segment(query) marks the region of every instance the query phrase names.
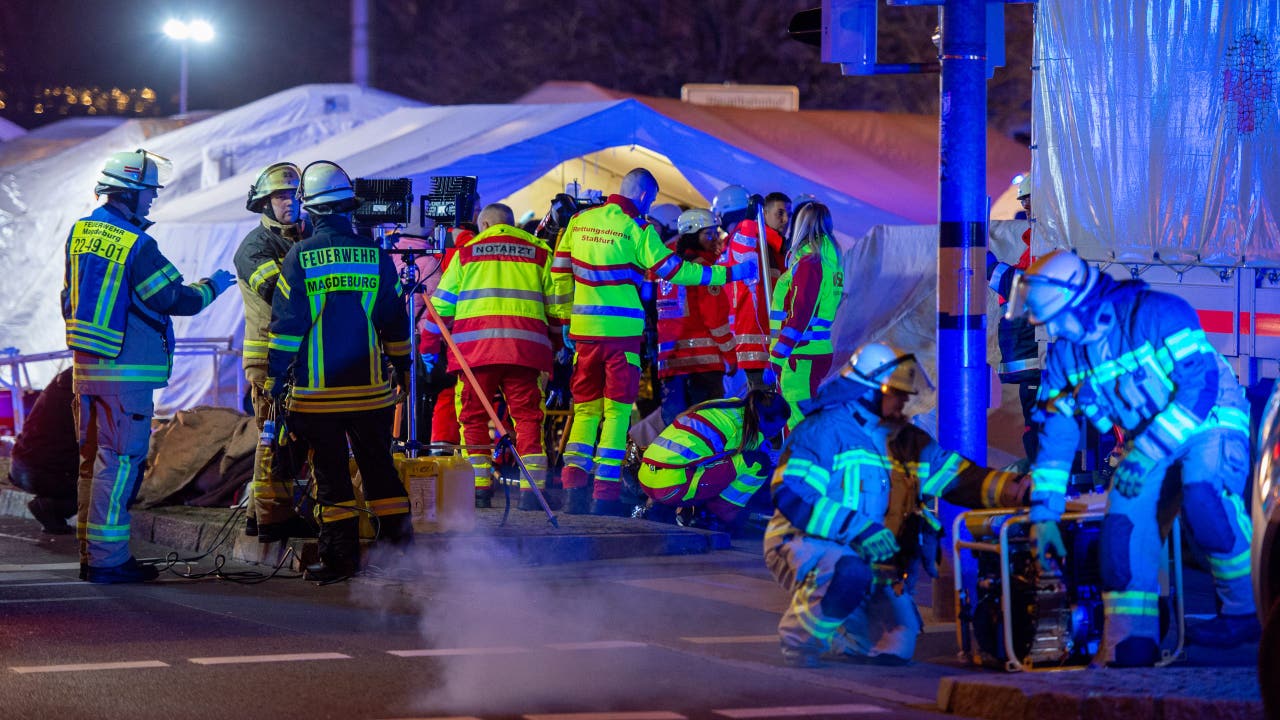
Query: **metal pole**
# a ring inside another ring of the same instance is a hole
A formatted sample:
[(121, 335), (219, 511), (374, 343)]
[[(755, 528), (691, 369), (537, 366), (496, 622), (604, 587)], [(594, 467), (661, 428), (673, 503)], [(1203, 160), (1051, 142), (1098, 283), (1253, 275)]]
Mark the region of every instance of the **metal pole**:
[(180, 103), (179, 114), (184, 116), (188, 111), (188, 42), (183, 39), (180, 43), (180, 86), (179, 99)]
[(351, 53), (351, 65), (352, 83), (360, 87), (367, 87), (369, 83), (369, 58), (368, 35), (369, 14), (367, 0), (352, 0), (351, 5), (352, 38)]
[(986, 462), (987, 434), (986, 413), (989, 402), (989, 372), (986, 359), (985, 262), (987, 232), (986, 201), (986, 0), (946, 0), (942, 14), (940, 126), (940, 174), (938, 274), (938, 438), (942, 446), (984, 466)]

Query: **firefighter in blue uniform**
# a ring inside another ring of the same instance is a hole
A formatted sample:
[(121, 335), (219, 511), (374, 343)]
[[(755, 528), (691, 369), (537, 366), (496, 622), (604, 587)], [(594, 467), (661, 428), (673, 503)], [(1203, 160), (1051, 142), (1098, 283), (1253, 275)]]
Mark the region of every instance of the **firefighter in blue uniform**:
[(68, 237), (62, 303), (67, 345), (73, 352), (74, 411), (79, 435), (80, 461), (77, 529), (82, 579), (100, 583), (144, 582), (158, 577), (155, 566), (139, 564), (130, 553), (130, 504), (135, 497), (147, 457), (153, 409), (153, 391), (168, 384), (175, 341), (170, 316), (196, 315), (235, 282), (228, 270), (216, 270), (211, 277), (188, 286), (145, 231), (152, 223), (146, 219), (160, 185), (160, 168), (168, 161), (142, 150), (112, 154), (106, 161), (94, 193), (108, 199), (91, 214), (75, 223)]
[(794, 595), (778, 626), (784, 664), (803, 667), (819, 666), (821, 657), (880, 664), (904, 664), (911, 659), (922, 624), (911, 595), (915, 577), (921, 567), (933, 574), (939, 526), (927, 503), (939, 497), (966, 507), (1019, 506), (1029, 483), (1022, 475), (983, 468), (943, 448), (924, 431), (911, 424), (903, 412), (909, 396), (930, 385), (914, 357), (881, 343), (870, 343), (859, 349), (837, 377), (822, 384), (814, 398), (801, 405), (805, 418), (789, 436), (772, 482), (775, 510), (764, 539), (765, 560), (773, 576)]
[(358, 205), (349, 177), (334, 163), (322, 161), (309, 164), (302, 174), (299, 196), (313, 226), (313, 235), (294, 244), (284, 259), (272, 303), (272, 317), (268, 339), (268, 378), (264, 388), (273, 399), (283, 396), (291, 375), (287, 424), (308, 443), (320, 509), (319, 562), (307, 567), (304, 578), (322, 583), (343, 580), (357, 571), (359, 558), (359, 513), (350, 476), (348, 446), (360, 470), (367, 510), (377, 518), (378, 538), (398, 547), (412, 542), (409, 501), (392, 459), (392, 416), (395, 397), (383, 356), (402, 374), (408, 371), (410, 326), (394, 264), (373, 241), (353, 233), (351, 213)]
[(1083, 416), (1104, 434), (1118, 427), (1125, 436), (1124, 455), (1115, 471), (1101, 537), (1101, 569), (1106, 619), (1103, 644), (1095, 663), (1116, 666), (1150, 666), (1159, 659), (1159, 590), (1162, 500), (1179, 496), (1166, 482), (1166, 472), (1177, 465), (1181, 471), (1182, 514), (1195, 539), (1207, 553), (1220, 605), (1219, 615), (1187, 631), (1192, 643), (1225, 647), (1256, 640), (1259, 634), (1250, 582), (1250, 520), (1242, 504), (1250, 457), (1247, 401), (1230, 367), (1207, 340), (1193, 308), (1181, 298), (1149, 289), (1143, 281), (1114, 281), (1069, 251), (1057, 250), (1037, 260), (1015, 283), (1007, 315), (1044, 326), (1053, 340), (1036, 406), (1041, 420), (1038, 451), (1032, 463), (1033, 488), (1031, 517), (1039, 557), (1064, 552), (1057, 522), (1063, 512), (1066, 484), (1081, 434), (1077, 416)]

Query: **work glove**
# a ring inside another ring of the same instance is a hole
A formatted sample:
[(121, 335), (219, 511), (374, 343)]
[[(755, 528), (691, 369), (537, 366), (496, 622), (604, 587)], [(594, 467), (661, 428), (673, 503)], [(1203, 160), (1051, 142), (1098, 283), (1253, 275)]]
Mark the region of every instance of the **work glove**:
[(760, 449), (750, 449), (742, 452), (742, 465), (745, 470), (752, 471), (755, 476), (767, 476), (772, 474), (774, 464), (768, 453)]
[(1035, 556), (1042, 569), (1047, 569), (1046, 559), (1052, 556), (1060, 563), (1065, 560), (1067, 554), (1061, 534), (1059, 525), (1057, 521), (1034, 522), (1031, 528), (1031, 535), (1034, 545)]
[(766, 388), (773, 389), (777, 387), (778, 383), (778, 378), (779, 372), (775, 369), (775, 365), (771, 363), (763, 370), (761, 381)]
[(873, 523), (853, 538), (850, 545), (862, 558), (872, 563), (886, 562), (899, 552), (898, 543), (892, 532), (880, 523)]
[(420, 357), (424, 367), (425, 371), (428, 375), (432, 373), (439, 361), (439, 355), (435, 353), (421, 355)]
[(218, 269), (207, 279), (210, 286), (214, 289), (215, 295), (220, 295), (235, 283), (235, 275), (224, 269)]
[(272, 378), (267, 378), (264, 384), (263, 388), (268, 397), (273, 403), (278, 401), (286, 394), (287, 388), (286, 382), (282, 379)]
[(727, 282), (743, 281), (749, 285), (753, 284), (758, 280), (759, 272), (758, 262), (754, 256), (740, 263), (728, 268), (727, 277)]
[(566, 325), (562, 327), (562, 337), (564, 345), (570, 352), (576, 352), (576, 342), (570, 338), (570, 327)]
[(1156, 461), (1144, 452), (1135, 447), (1131, 447), (1114, 472), (1112, 487), (1123, 496), (1129, 498), (1136, 497), (1141, 491), (1144, 479), (1149, 475), (1156, 465)]

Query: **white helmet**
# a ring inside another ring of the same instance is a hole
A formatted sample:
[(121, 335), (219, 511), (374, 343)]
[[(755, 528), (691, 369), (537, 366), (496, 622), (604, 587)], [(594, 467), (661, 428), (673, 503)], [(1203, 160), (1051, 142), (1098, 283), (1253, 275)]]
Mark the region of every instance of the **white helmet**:
[(660, 225), (664, 230), (669, 231), (675, 230), (681, 213), (680, 208), (676, 205), (669, 203), (653, 205), (647, 214), (648, 219), (651, 224)]
[(303, 170), (298, 192), (303, 207), (311, 211), (318, 207), (338, 203), (342, 203), (354, 206), (355, 194), (350, 178), (344, 170), (335, 163), (328, 161), (317, 161), (311, 163)]
[(1019, 183), (1017, 198), (1019, 200), (1025, 197), (1029, 197), (1032, 193), (1031, 173), (1028, 170), (1022, 177), (1021, 181)]
[(110, 194), (114, 192), (162, 188), (161, 177), (162, 170), (167, 174), (172, 165), (168, 159), (151, 153), (141, 148), (131, 152), (116, 152), (106, 159), (94, 192), (99, 195)]
[(250, 188), (246, 205), (246, 209), (252, 212), (262, 212), (267, 200), (273, 193), (283, 190), (291, 190), (296, 192), (300, 184), (300, 172), (297, 166), (288, 162), (280, 162), (269, 166), (261, 172)]
[(927, 374), (919, 364), (914, 354), (904, 353), (885, 343), (872, 342), (863, 345), (851, 357), (848, 363), (840, 373), (842, 377), (881, 392), (894, 389), (911, 394), (933, 389), (933, 385)]
[(722, 219), (729, 213), (745, 211), (750, 204), (750, 195), (745, 187), (738, 185), (729, 185), (716, 194), (712, 202), (711, 211)]
[(678, 232), (682, 235), (697, 233), (704, 229), (718, 226), (719, 222), (715, 214), (706, 209), (698, 208), (692, 208), (681, 213), (678, 219)]
[(1037, 259), (1025, 272), (1016, 275), (1006, 313), (1006, 318), (1012, 320), (1026, 317), (1033, 325), (1041, 325), (1051, 320), (1063, 311), (1080, 305), (1097, 283), (1099, 272), (1074, 253), (1061, 248)]

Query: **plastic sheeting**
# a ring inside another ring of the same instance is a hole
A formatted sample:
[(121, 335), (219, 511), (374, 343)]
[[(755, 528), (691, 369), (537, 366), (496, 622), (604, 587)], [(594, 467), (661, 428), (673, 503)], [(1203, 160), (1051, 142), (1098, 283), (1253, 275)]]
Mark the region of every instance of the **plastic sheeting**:
[(1086, 259), (1134, 262), (1280, 264), (1280, 234), (1275, 213), (1280, 206), (1280, 153), (1277, 95), (1280, 90), (1280, 4), (1270, 0), (1181, 0), (1171, 3), (1136, 3), (1131, 0), (1040, 0), (1036, 5), (1033, 117), (1033, 210), (1039, 222), (1032, 249), (1039, 255), (1052, 247), (1073, 246)]

